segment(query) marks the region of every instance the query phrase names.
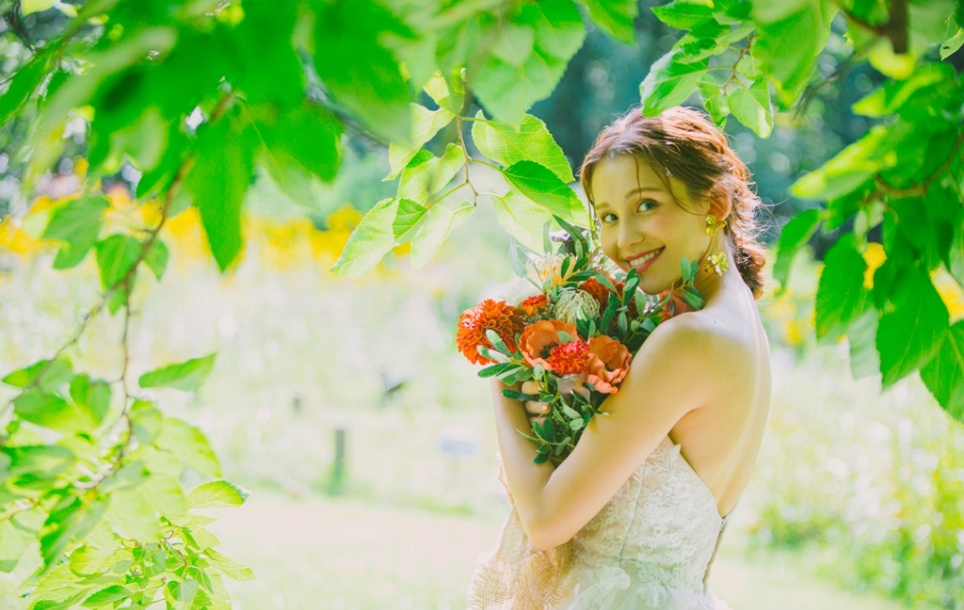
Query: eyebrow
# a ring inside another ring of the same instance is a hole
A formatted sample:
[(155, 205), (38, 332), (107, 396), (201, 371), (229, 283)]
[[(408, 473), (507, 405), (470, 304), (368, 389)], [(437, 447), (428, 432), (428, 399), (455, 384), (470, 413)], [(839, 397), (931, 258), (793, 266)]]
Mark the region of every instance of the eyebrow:
[[(631, 196), (646, 192), (653, 192), (662, 193), (666, 190), (655, 187), (638, 187), (632, 189), (625, 194), (624, 199), (629, 199)], [(601, 208), (606, 208), (609, 206), (604, 202), (600, 202), (593, 205), (596, 209)]]

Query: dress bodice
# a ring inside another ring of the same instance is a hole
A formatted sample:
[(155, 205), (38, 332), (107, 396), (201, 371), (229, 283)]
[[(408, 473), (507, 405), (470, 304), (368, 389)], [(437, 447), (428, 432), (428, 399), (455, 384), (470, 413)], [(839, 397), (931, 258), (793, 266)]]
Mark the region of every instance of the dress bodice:
[(681, 448), (667, 436), (598, 514), (579, 531), (563, 553), (561, 548), (545, 553), (534, 550), (526, 538), (516, 511), (511, 512), (496, 548), (483, 558), (470, 585), (469, 610), (730, 610), (704, 586), (704, 577), (726, 520), (720, 516), (712, 492), (680, 453)]
[(632, 608), (719, 608), (723, 606), (704, 590), (704, 577), (725, 521), (719, 514), (715, 498), (710, 490), (681, 454), (681, 448), (667, 436), (607, 504), (573, 539), (573, 558), (567, 581), (570, 597), (560, 608), (615, 608), (613, 594), (635, 602), (621, 607)]

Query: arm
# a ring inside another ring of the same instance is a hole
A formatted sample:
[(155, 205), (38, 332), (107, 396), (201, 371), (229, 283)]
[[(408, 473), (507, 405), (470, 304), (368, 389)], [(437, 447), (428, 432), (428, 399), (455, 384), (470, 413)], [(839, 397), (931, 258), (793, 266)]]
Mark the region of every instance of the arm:
[(686, 413), (705, 404), (726, 377), (733, 375), (733, 368), (723, 356), (729, 349), (725, 337), (693, 321), (694, 315), (673, 319), (657, 328), (634, 358), (630, 372), (617, 393), (606, 399), (600, 408), (608, 415), (593, 417), (571, 455), (557, 468), (548, 463), (534, 464), (534, 445), (516, 431), (529, 429), (528, 419), (520, 402), (502, 397), (500, 391), (504, 387), (499, 381), (493, 384), (498, 441), (507, 480), (524, 528), (533, 545), (540, 549), (549, 549), (566, 542), (596, 515)]

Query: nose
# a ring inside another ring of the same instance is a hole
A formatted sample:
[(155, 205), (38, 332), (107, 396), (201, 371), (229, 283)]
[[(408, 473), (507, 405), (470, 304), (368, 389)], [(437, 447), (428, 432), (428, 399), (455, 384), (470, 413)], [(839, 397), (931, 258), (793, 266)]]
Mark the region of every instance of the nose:
[(644, 235), (636, 225), (636, 223), (628, 222), (621, 222), (618, 227), (617, 244), (620, 250), (630, 249), (638, 244), (644, 239)]

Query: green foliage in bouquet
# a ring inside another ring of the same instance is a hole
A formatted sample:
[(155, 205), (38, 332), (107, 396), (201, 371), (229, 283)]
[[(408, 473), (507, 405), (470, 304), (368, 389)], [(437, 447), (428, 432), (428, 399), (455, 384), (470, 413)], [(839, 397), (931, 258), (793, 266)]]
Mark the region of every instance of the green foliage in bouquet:
[[(697, 262), (681, 261), (681, 285), (661, 295), (647, 295), (639, 289), (639, 278), (634, 268), (623, 274), (601, 253), (591, 230), (578, 228), (557, 217), (556, 221), (565, 231), (553, 239), (559, 243), (555, 252), (539, 255), (529, 252), (520, 273), (540, 292), (516, 305), (487, 301), (460, 317), (459, 348), (472, 360), (495, 363), (479, 371), (480, 378), (497, 378), (509, 386), (534, 379), (540, 386), (537, 396), (511, 388), (502, 390), (502, 395), (513, 400), (542, 402), (550, 407), (544, 420), (533, 422), (533, 436), (520, 432), (536, 444), (535, 463), (561, 463), (572, 451), (592, 417), (606, 414), (599, 409), (606, 397), (615, 392), (628, 371), (630, 360), (661, 321), (679, 312), (701, 308), (704, 301), (692, 285), (698, 269)], [(508, 327), (495, 319), (512, 319)]]

